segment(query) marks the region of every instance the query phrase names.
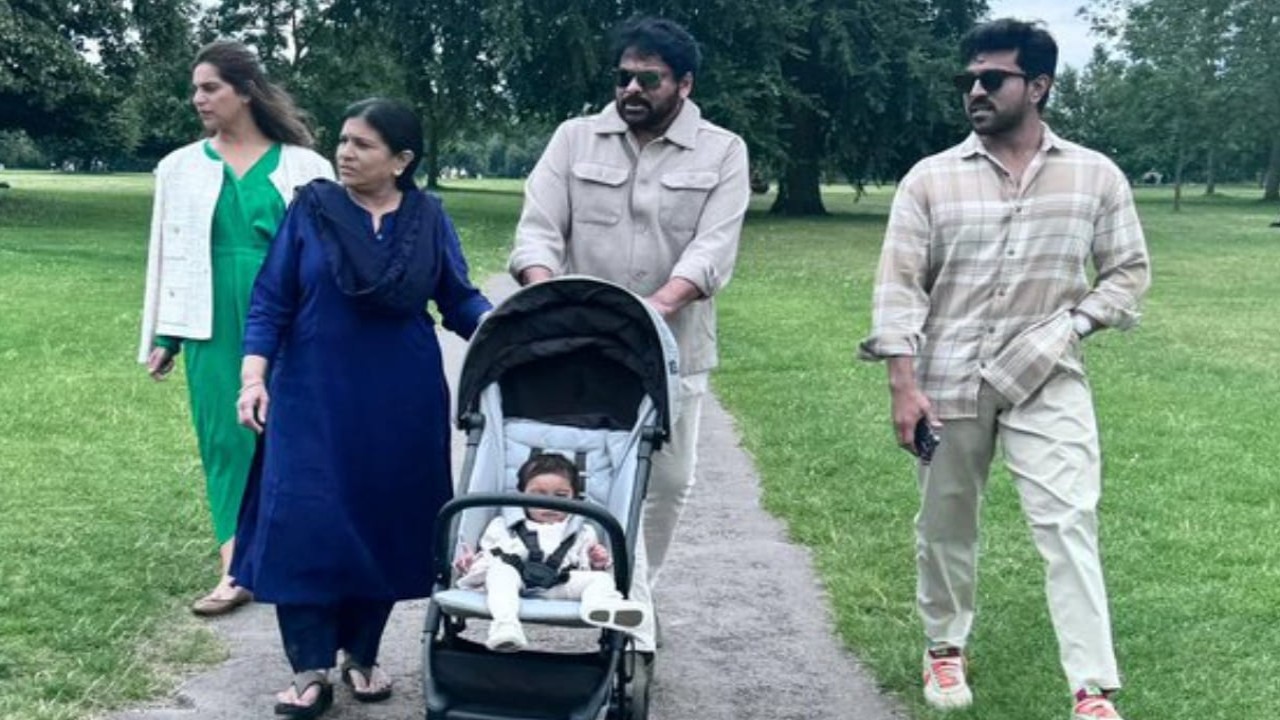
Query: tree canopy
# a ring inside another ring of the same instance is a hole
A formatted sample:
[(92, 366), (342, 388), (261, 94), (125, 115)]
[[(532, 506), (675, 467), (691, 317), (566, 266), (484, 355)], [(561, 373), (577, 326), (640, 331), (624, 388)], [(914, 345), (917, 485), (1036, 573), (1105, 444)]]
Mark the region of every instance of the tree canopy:
[[(425, 169), (432, 184), (445, 164), (480, 161), (494, 172), (519, 172), (531, 151), (560, 120), (599, 108), (612, 100), (607, 34), (619, 22), (636, 14), (665, 15), (687, 26), (703, 47), (704, 64), (695, 77), (694, 96), (708, 118), (747, 139), (756, 183), (777, 182), (774, 211), (791, 214), (822, 213), (820, 183), (835, 180), (855, 185), (895, 180), (919, 158), (957, 142), (966, 131), (959, 102), (947, 79), (959, 64), (958, 39), (988, 12), (985, 0), (798, 0), (784, 4), (767, 0), (357, 0), (81, 0), (0, 0), (0, 129), (8, 146), (30, 156), (30, 140), (49, 153), (152, 161), (200, 132), (189, 104), (191, 58), (199, 44), (223, 36), (254, 46), (272, 77), (286, 86), (313, 117), (322, 151), (329, 151), (342, 108), (354, 100), (376, 94), (404, 98), (418, 109), (429, 140)], [(1057, 80), (1048, 118), (1063, 134), (1109, 154), (1135, 179), (1152, 169), (1181, 182), (1262, 178), (1267, 198), (1280, 198), (1280, 5), (1272, 0), (1082, 0), (1099, 36), (1112, 39), (1111, 50), (1099, 50), (1086, 68), (1065, 70)]]

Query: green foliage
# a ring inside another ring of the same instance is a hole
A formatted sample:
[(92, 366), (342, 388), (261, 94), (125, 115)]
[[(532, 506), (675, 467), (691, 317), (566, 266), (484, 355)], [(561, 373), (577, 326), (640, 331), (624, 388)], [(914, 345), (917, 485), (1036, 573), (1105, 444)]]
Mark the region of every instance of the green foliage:
[(45, 168), (47, 161), (45, 155), (24, 131), (18, 130), (0, 131), (0, 164), (10, 168)]
[[(260, 58), (269, 73), (277, 76), (287, 73), (305, 46), (305, 38), (297, 33), (305, 17), (318, 13), (322, 10), (317, 0), (221, 0), (203, 19), (203, 39), (207, 42), (217, 38), (230, 37), (256, 48)], [(296, 37), (299, 42), (290, 42)]]
[(494, 43), (489, 33), (485, 5), (471, 0), (437, 0), (409, 3), (392, 0), (387, 11), (388, 29), (405, 70), (406, 89), (421, 113), (428, 144), (424, 165), (430, 186), (435, 187), (440, 170), (439, 156), (443, 146), (457, 137), (467, 128), (480, 128), (500, 117), (505, 117), (503, 97), (498, 91), (500, 79), (490, 56)]
[(138, 32), (138, 49), (145, 61), (141, 63), (134, 92), (130, 96), (130, 101), (136, 109), (140, 131), (136, 156), (152, 163), (175, 148), (190, 141), (200, 134), (200, 127), (191, 105), (191, 64), (197, 48), (190, 18), (195, 14), (197, 5), (194, 0), (133, 0), (133, 20)]
[(1054, 118), (1067, 128), (1080, 130), (1076, 138), (1111, 154), (1132, 177), (1154, 168), (1175, 181), (1222, 178), (1248, 180), (1265, 173), (1270, 178), (1266, 195), (1280, 200), (1280, 171), (1280, 66), (1280, 6), (1271, 0), (1093, 0), (1086, 12), (1101, 33), (1117, 42), (1122, 54), (1115, 59), (1098, 52), (1080, 77), (1064, 77)]
[(342, 112), (351, 102), (371, 96), (379, 96), (410, 100), (405, 84), (405, 70), (394, 53), (379, 9), (366, 7), (361, 3), (342, 0), (313, 15), (306, 16), (301, 25), (306, 47), (286, 78), (288, 87), (299, 103), (312, 117), (319, 151), (330, 157), (335, 146)]
[(540, 157), (553, 128), (524, 122), (518, 134), (494, 132), (475, 138), (463, 138), (453, 144), (452, 148), (443, 154), (441, 160), (442, 166), (466, 171), (472, 176), (480, 175), (487, 177), (522, 178), (530, 172)]
[[(784, 4), (767, 0), (250, 0), (139, 0), (129, 3), (99, 0), (68, 5), (50, 0), (12, 0), (0, 6), (0, 129), (25, 129), (53, 159), (102, 157), (116, 165), (153, 160), (199, 133), (189, 102), (190, 59), (198, 42), (228, 35), (256, 47), (273, 78), (287, 87), (313, 116), (322, 151), (330, 151), (340, 112), (351, 101), (374, 94), (405, 98), (419, 109), (428, 137), (428, 176), (499, 137), (517, 160), (498, 162), (507, 174), (520, 167), (530, 139), (561, 120), (601, 106), (612, 98), (608, 33), (620, 21), (635, 14), (662, 14), (686, 25), (700, 42), (706, 58), (693, 90), (707, 117), (746, 138), (756, 180), (781, 179), (774, 210), (791, 214), (821, 213), (819, 179), (843, 177), (855, 186), (894, 179), (921, 157), (954, 143), (966, 129), (948, 78), (956, 67), (958, 38), (988, 11), (986, 0), (801, 0)], [(1188, 180), (1266, 180), (1265, 197), (1280, 199), (1280, 4), (1266, 0), (1089, 0), (1085, 13), (1119, 54), (1098, 53), (1081, 72), (1063, 72), (1050, 105), (1050, 121), (1067, 137), (1107, 152), (1134, 178), (1151, 169)]]
[[(128, 38), (128, 19), (120, 3), (103, 0), (69, 3), (46, 0), (7, 0), (0, 9), (0, 129), (20, 129), (35, 137), (75, 138), (77, 145), (92, 149), (119, 146), (131, 148), (137, 134), (130, 125), (129, 110), (121, 106), (138, 61)], [(91, 62), (86, 53), (91, 46), (96, 50), (97, 62)]]
[(986, 9), (985, 1), (884, 3), (873, 0), (810, 0), (796, 6), (803, 19), (800, 32), (793, 38), (798, 51), (784, 58), (782, 70), (789, 89), (781, 122), (786, 156), (774, 211), (792, 215), (822, 213), (819, 179), (833, 169), (860, 188), (864, 182), (897, 178), (922, 156), (951, 144), (961, 135), (957, 99), (947, 80), (955, 68), (959, 38)]

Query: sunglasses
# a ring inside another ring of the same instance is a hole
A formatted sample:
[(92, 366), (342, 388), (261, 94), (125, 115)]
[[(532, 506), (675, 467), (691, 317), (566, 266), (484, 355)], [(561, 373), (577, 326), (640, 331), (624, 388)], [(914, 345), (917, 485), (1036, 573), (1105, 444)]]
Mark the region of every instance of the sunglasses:
[(617, 69), (615, 79), (617, 87), (622, 88), (628, 87), (634, 79), (643, 90), (650, 91), (659, 87), (663, 80), (663, 73), (656, 70), (643, 70), (635, 72), (622, 69)]
[(972, 89), (975, 81), (981, 84), (984, 91), (990, 94), (999, 91), (1006, 79), (1011, 77), (1028, 78), (1026, 74), (1019, 72), (995, 69), (989, 69), (978, 73), (966, 72), (956, 74), (953, 78), (953, 82), (957, 91), (967, 95)]

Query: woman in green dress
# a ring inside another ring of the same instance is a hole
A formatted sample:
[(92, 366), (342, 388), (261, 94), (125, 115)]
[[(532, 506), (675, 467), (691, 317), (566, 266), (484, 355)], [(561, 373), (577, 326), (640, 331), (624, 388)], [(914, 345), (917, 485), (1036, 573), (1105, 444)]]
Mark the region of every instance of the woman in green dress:
[(333, 178), (331, 163), (310, 149), (313, 137), (289, 96), (266, 78), (254, 54), (242, 44), (220, 40), (201, 49), (192, 67), (193, 102), (207, 137), (172, 152), (157, 167), (139, 359), (154, 379), (164, 379), (182, 351), (215, 536), (221, 557), (221, 576), (214, 589), (191, 606), (198, 615), (222, 615), (251, 600), (250, 592), (237, 586), (228, 570), (233, 551), (237, 517), (255, 445), (254, 434), (238, 425), (236, 413), (242, 340), (250, 290), (294, 189), (317, 177)]

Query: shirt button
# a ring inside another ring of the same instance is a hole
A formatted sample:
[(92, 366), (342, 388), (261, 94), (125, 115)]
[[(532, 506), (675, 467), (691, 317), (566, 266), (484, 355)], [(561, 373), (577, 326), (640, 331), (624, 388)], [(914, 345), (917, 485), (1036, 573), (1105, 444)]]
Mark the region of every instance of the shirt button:
[(997, 329), (993, 326), (988, 326), (987, 329), (988, 334), (994, 334), (996, 330)]
[(1015, 255), (1015, 251), (1013, 249), (1009, 249), (1010, 250), (1007, 250), (1006, 254), (1011, 257)]

